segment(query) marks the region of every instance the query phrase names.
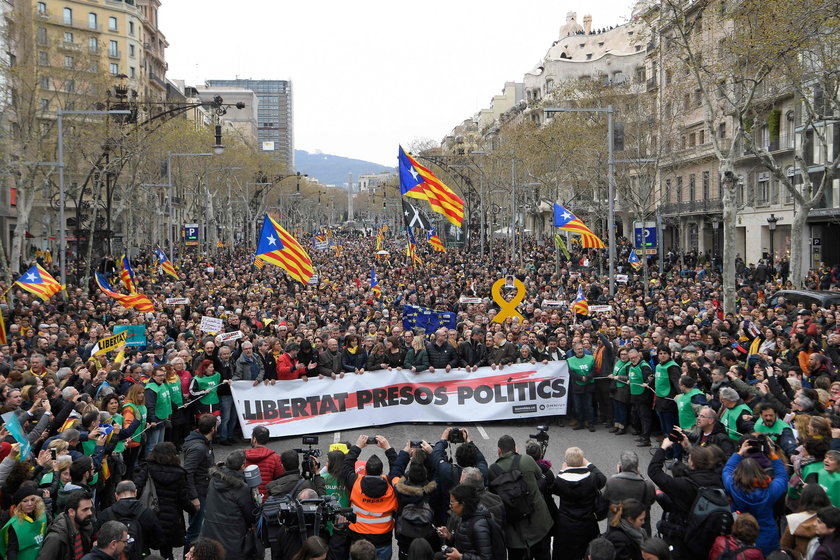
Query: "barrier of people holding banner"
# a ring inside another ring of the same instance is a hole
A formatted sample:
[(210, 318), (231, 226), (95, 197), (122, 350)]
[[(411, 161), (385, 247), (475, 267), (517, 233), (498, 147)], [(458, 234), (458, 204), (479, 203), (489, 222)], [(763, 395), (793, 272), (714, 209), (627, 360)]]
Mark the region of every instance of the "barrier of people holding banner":
[(230, 384), (243, 435), (250, 439), (253, 426), (264, 425), (269, 429), (271, 437), (278, 437), (334, 431), (404, 422), (425, 422), (458, 423), (562, 415), (566, 413), (569, 374), (565, 360), (543, 364), (517, 364), (494, 370), (485, 366), (472, 373), (454, 369), (449, 373), (413, 373), (408, 370), (376, 371), (362, 375), (348, 374), (344, 378), (279, 381), (274, 385), (253, 385), (248, 381), (238, 381)]

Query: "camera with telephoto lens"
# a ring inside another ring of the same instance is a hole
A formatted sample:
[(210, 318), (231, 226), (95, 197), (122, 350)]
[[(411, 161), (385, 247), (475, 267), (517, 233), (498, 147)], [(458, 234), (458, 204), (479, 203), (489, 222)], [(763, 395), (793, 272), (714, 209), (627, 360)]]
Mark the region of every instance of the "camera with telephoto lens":
[[(356, 515), (352, 508), (341, 507), (337, 496), (332, 495), (324, 497), (309, 499), (294, 499), (289, 496), (285, 496), (276, 501), (266, 502), (263, 507), (264, 513), (269, 520), (273, 520), (288, 530), (295, 530), (301, 534), (302, 539), (326, 533), (327, 522), (332, 522), (334, 526), (343, 526), (348, 523), (356, 523)], [(339, 517), (343, 517), (346, 521), (339, 523)]]
[(321, 454), (319, 449), (315, 449), (311, 446), (318, 444), (319, 440), (318, 436), (302, 436), (302, 445), (308, 445), (308, 449), (299, 448), (295, 448), (294, 451), (303, 455), (300, 464), (301, 477), (307, 480), (311, 480), (315, 474), (313, 460), (319, 458)]
[(537, 427), (538, 434), (529, 434), (530, 438), (534, 439), (542, 444), (543, 443), (547, 444), (549, 441), (550, 435), (547, 433), (549, 428), (547, 425), (541, 425)]
[(452, 552), (453, 548), (446, 545), (442, 545), (439, 551), (434, 553), (434, 560), (446, 560), (446, 555)]
[(465, 433), (463, 429), (458, 427), (451, 427), (448, 438), (448, 442), (455, 444), (465, 443)]

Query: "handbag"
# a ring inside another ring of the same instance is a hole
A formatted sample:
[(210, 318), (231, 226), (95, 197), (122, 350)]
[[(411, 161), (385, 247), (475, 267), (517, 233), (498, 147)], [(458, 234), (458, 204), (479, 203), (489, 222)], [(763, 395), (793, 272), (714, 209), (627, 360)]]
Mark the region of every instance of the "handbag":
[(263, 558), (265, 554), (265, 549), (262, 544), (257, 535), (254, 527), (250, 527), (242, 538), (241, 545), (242, 558), (246, 560), (255, 560)]

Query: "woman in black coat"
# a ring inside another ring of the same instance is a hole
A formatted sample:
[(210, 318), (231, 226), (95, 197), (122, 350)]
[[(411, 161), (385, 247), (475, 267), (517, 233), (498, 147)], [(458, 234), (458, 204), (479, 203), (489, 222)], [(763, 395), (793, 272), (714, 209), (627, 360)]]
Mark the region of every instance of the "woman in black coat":
[(438, 527), (438, 534), (445, 539), (452, 548), (452, 553), (447, 555), (448, 560), (492, 560), (494, 556), (492, 531), (499, 531), (498, 527), (494, 528), (490, 513), (479, 505), (479, 499), (475, 488), (468, 485), (461, 484), (450, 490), (450, 505), (451, 513), (460, 517), (460, 522), (453, 535), (447, 527)]
[(229, 454), (223, 465), (210, 470), (210, 483), (205, 505), (206, 516), (200, 535), (218, 540), (224, 547), (229, 559), (245, 559), (245, 548), (248, 531), (256, 521), (257, 507), (251, 492), (244, 479), (245, 454), (241, 449)]
[(606, 477), (584, 457), (583, 453), (578, 447), (569, 447), (565, 453), (565, 461), (561, 470), (554, 481), (554, 494), (560, 496), (558, 511), (558, 521), (555, 526), (553, 560), (576, 560), (584, 557), (589, 542), (598, 536), (599, 530), (595, 512), (597, 495), (606, 482)]
[(140, 466), (135, 475), (134, 481), (140, 498), (150, 476), (154, 483), (159, 505), (157, 517), (162, 528), (164, 537), (160, 549), (160, 554), (170, 560), (174, 559), (173, 548), (184, 546), (185, 525), (183, 513), (185, 511), (191, 515), (197, 514), (196, 499), (194, 503), (188, 497), (187, 473), (180, 465), (180, 459), (174, 444), (170, 442), (161, 442), (155, 446), (144, 464)]
[(614, 544), (615, 552), (615, 560), (643, 560), (641, 547), (647, 535), (643, 528), (646, 516), (645, 506), (640, 501), (631, 498), (610, 506), (611, 517), (608, 529), (604, 537)]

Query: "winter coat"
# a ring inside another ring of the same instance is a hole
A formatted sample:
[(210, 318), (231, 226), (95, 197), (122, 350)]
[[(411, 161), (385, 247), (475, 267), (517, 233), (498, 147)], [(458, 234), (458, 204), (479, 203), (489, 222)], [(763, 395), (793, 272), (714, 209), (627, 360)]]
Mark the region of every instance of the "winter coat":
[[(731, 551), (735, 551), (746, 546), (731, 535), (721, 536), (716, 538), (711, 548), (709, 555), (709, 560), (715, 560), (728, 549)], [(737, 555), (736, 560), (764, 560), (764, 554), (758, 548), (750, 547)]]
[(293, 357), (288, 353), (284, 353), (276, 359), (276, 372), (278, 380), (292, 380), (300, 378), (305, 370), (300, 369), (297, 367), (299, 363), (297, 359)]
[(487, 347), (484, 341), (476, 343), (471, 340), (465, 340), (459, 346), (460, 367), (475, 366), (483, 366), (487, 365)]
[(703, 447), (711, 445), (716, 445), (721, 448), (725, 455), (729, 456), (737, 451), (734, 441), (728, 436), (725, 426), (717, 419), (713, 425), (712, 432), (703, 440), (700, 430), (696, 428), (691, 430), (688, 435), (689, 442), (693, 445), (699, 445)]
[(724, 488), (720, 473), (712, 470), (690, 470), (683, 476), (673, 476), (666, 474), (663, 470), (663, 466), (666, 459), (666, 451), (658, 448), (654, 454), (648, 467), (648, 476), (656, 485), (662, 491), (671, 499), (678, 515), (685, 519), (690, 511), (699, 487)]
[(124, 498), (117, 501), (111, 506), (100, 513), (97, 520), (97, 531), (106, 521), (119, 521), (130, 518), (137, 519), (142, 532), (144, 551), (147, 555), (150, 549), (159, 549), (164, 543), (164, 533), (156, 515), (135, 498)]
[(207, 495), (209, 480), (209, 470), (215, 463), (215, 457), (210, 443), (204, 435), (197, 431), (193, 431), (186, 437), (182, 447), (183, 457), (183, 466), (187, 474), (187, 484), (189, 491), (190, 499), (196, 498)]
[(642, 560), (641, 548), (639, 544), (619, 526), (613, 527), (609, 525), (607, 531), (604, 535), (604, 538), (612, 543), (615, 549), (615, 560)]
[(406, 477), (399, 477), (394, 480), (393, 484), (398, 503), (398, 516), (406, 505), (413, 504), (419, 504), (425, 501), (431, 504), (431, 498), (437, 489), (437, 483), (434, 481), (429, 481), (420, 486), (409, 483)]
[(764, 488), (755, 488), (748, 491), (734, 484), (732, 477), (734, 472), (744, 457), (739, 454), (734, 454), (728, 461), (723, 471), (723, 480), (725, 489), (732, 499), (732, 510), (754, 515), (759, 525), (760, 530), (756, 545), (764, 554), (768, 554), (779, 547), (780, 536), (774, 517), (774, 505), (786, 492), (788, 479), (784, 464), (781, 459), (772, 459), (773, 477), (768, 487)]
[(367, 357), (367, 352), (359, 346), (355, 354), (354, 354), (345, 349), (341, 352), (341, 358), (342, 370), (345, 372), (355, 372), (356, 369), (363, 369), (366, 367)]
[[(389, 477), (363, 475), (360, 485), (361, 494), (365, 497), (374, 498), (381, 498), (393, 490), (388, 480), (394, 476), (389, 472)], [(345, 456), (341, 469), (341, 475), (345, 488), (351, 489), (351, 505), (358, 506), (360, 504), (352, 504), (353, 499), (352, 491), (359, 476), (355, 469), (355, 464), (362, 450), (354, 444)], [(367, 534), (363, 536), (377, 547), (392, 544), (392, 532), (379, 534)], [(396, 452), (392, 447), (384, 451), (390, 467), (389, 471), (393, 471), (393, 466), (397, 459)]]
[[(73, 552), (75, 536), (77, 532), (67, 514), (65, 513), (53, 520), (47, 529), (41, 548), (38, 555), (38, 560), (72, 560), (74, 556)], [(83, 550), (88, 551), (92, 548), (93, 525), (81, 527), (77, 533), (81, 534)]]
[(405, 359), (406, 354), (405, 350), (400, 348), (397, 352), (393, 352), (386, 350), (385, 354), (382, 357), (381, 363), (385, 363), (388, 367), (400, 369), (403, 368), (403, 364)]
[(326, 349), (319, 354), (318, 361), (318, 373), (321, 375), (328, 376), (337, 375), (342, 372), (341, 363), (341, 352), (337, 351), (334, 353), (328, 349)]
[(519, 355), (516, 345), (506, 340), (502, 346), (494, 346), (488, 351), (487, 362), (489, 364), (504, 365), (515, 363)]
[(836, 533), (820, 538), (820, 545), (816, 550), (814, 556), (809, 560), (835, 560), (836, 558), (840, 558), (840, 535)]
[(421, 372), (427, 370), (429, 366), (429, 362), (428, 353), (425, 349), (417, 351), (413, 348), (409, 348), (406, 354), (404, 362), (404, 368), (407, 369), (416, 368), (416, 372)]
[(656, 497), (655, 486), (651, 481), (646, 479), (636, 472), (621, 472), (611, 476), (607, 479), (604, 494), (609, 501), (614, 504), (629, 498), (638, 499), (648, 511)]
[[(303, 480), (298, 469), (286, 472), (276, 479), (267, 483), (266, 487), (267, 495), (277, 496), (282, 497), (287, 495), (293, 491), (299, 481)], [(306, 480), (298, 487), (298, 491), (305, 489), (312, 489), (316, 491), (319, 496), (326, 496), (326, 484), (323, 478), (320, 474), (315, 474), (310, 480)]]
[(493, 525), (490, 520), (490, 512), (480, 507), (472, 516), (463, 517), (454, 537), (453, 547), (461, 553), (463, 560), (494, 560), (491, 531), (493, 530)]
[(793, 550), (797, 553), (800, 560), (805, 557), (809, 543), (816, 535), (816, 512), (800, 512), (790, 514), (786, 516), (787, 522), (784, 533), (781, 538), (781, 547)]
[(554, 481), (554, 493), (560, 497), (558, 508), (558, 522), (555, 535), (555, 541), (560, 540), (564, 546), (568, 546), (575, 551), (582, 546), (585, 551), (585, 544), (597, 537), (599, 532), (595, 512), (596, 499), (598, 492), (606, 484), (606, 477), (591, 462), (588, 466), (568, 468), (559, 472)]
[(276, 452), (268, 448), (261, 446), (245, 450), (246, 462), (246, 466), (257, 465), (259, 469), (262, 481), (258, 488), (260, 493), (267, 497), (267, 492), (266, 488), (267, 484), (278, 478), (285, 472), (279, 456)]
[(426, 348), (429, 359), (429, 366), (436, 369), (445, 369), (447, 365), (457, 368), (459, 359), (456, 350), (448, 341), (444, 341), (443, 345), (439, 345), (434, 341), (427, 344)]
[(142, 465), (135, 475), (134, 482), (138, 490), (138, 499), (143, 493), (149, 476), (154, 481), (156, 492), (158, 497), (159, 511), (157, 518), (163, 530), (163, 539), (160, 545), (168, 547), (179, 547), (184, 545), (185, 524), (183, 514), (184, 510), (191, 515), (195, 514), (197, 510), (191, 502), (187, 481), (187, 473), (180, 465), (164, 465), (154, 462), (150, 462)]
[(248, 361), (244, 353), (242, 353), (236, 361), (234, 367), (233, 380), (263, 381), (265, 373), (263, 360), (261, 358), (258, 353), (252, 353), (251, 357), (251, 361), (256, 364), (257, 372), (257, 376), (253, 377), (251, 365)]
[[(523, 549), (527, 546), (533, 546), (544, 538), (551, 530), (553, 526), (553, 520), (539, 488), (537, 480), (542, 476), (542, 471), (539, 465), (529, 455), (521, 455), (519, 467), (528, 488), (529, 494), (534, 497), (534, 510), (529, 517), (516, 525), (506, 524), (504, 528), (507, 548)], [(512, 468), (514, 456), (514, 452), (508, 452), (499, 457), (495, 463), (505, 472), (509, 472)], [(493, 477), (491, 472), (491, 481)]]
[(226, 557), (231, 559), (243, 557), (243, 542), (248, 529), (256, 522), (257, 507), (246, 484), (242, 473), (223, 466), (211, 469), (211, 481), (205, 505), (205, 519), (200, 535), (218, 540), (226, 550)]

